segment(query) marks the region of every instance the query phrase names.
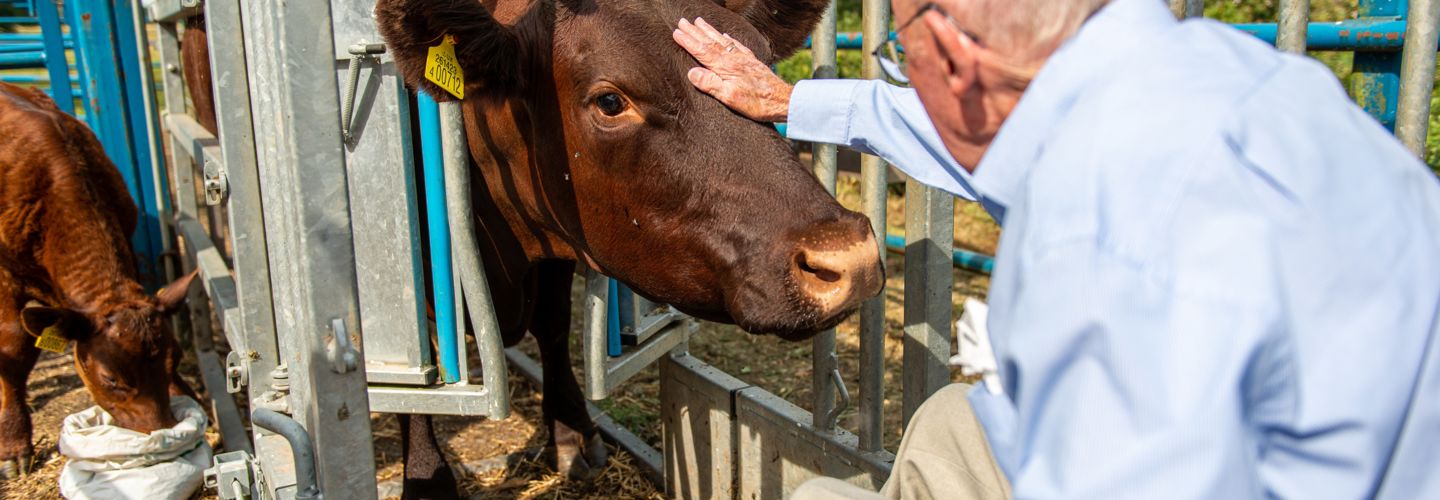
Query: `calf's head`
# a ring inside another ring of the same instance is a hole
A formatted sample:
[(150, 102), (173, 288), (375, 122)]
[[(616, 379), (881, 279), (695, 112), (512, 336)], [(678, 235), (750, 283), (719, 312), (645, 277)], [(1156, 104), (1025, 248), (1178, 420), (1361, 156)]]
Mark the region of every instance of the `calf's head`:
[(167, 314), (175, 310), (184, 299), (195, 273), (191, 273), (161, 290), (156, 296), (127, 301), (104, 311), (86, 311), (30, 305), (21, 310), (22, 327), (37, 338), (49, 328), (74, 343), (74, 357), (78, 373), (96, 403), (114, 418), (117, 426), (145, 433), (177, 425), (170, 408), (171, 376), (181, 356), (177, 342), (164, 323)]
[[(427, 51), (449, 35), (464, 73), (467, 128), (471, 150), (493, 195), (516, 207), (506, 218), (520, 231), (537, 232), (640, 293), (704, 319), (735, 323), (749, 331), (799, 340), (839, 322), (883, 286), (879, 249), (866, 218), (835, 203), (772, 126), (745, 119), (691, 86), (684, 75), (698, 63), (670, 39), (678, 19), (701, 17), (744, 43), (771, 63), (799, 48), (827, 1), (811, 0), (379, 0), (375, 17), (398, 69), (409, 84), (442, 101), (454, 98), (425, 78)], [(534, 258), (571, 256), (553, 248)]]

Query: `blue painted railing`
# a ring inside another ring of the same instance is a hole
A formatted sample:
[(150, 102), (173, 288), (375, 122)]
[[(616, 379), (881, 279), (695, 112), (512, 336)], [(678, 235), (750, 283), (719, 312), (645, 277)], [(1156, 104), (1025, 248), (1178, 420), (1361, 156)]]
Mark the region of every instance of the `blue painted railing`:
[(417, 113), (420, 126), (422, 162), (429, 244), (434, 308), (436, 317), (441, 376), (445, 383), (452, 384), (461, 381), (457, 340), (454, 277), (452, 265), (452, 252), (444, 180), (443, 152), (438, 105), (428, 94), (420, 91), (417, 95)]

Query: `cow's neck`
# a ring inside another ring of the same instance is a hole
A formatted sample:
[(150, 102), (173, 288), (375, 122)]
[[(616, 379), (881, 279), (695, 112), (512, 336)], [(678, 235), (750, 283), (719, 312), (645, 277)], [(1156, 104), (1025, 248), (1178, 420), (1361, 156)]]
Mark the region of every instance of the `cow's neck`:
[(134, 257), (128, 238), (129, 229), (121, 218), (117, 204), (133, 207), (128, 198), (108, 199), (102, 188), (86, 182), (65, 182), (57, 180), (56, 187), (45, 200), (43, 233), (34, 259), (47, 273), (58, 299), (69, 302), (68, 306), (99, 314), (146, 298), (143, 287), (138, 283)]

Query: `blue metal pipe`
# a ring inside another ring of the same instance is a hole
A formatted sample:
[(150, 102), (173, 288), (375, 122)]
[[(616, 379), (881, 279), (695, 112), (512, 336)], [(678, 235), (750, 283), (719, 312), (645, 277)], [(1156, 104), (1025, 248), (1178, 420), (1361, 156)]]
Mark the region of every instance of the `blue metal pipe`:
[(437, 326), (441, 376), (445, 383), (452, 384), (460, 381), (456, 328), (454, 277), (452, 265), (451, 245), (444, 179), (443, 154), (438, 104), (428, 95), (420, 91), (417, 95), (417, 111), (420, 127), (426, 211), (430, 245), (431, 274)]
[(49, 78), (54, 83), (49, 93), (61, 109), (74, 116), (74, 92), (72, 91), (69, 64), (65, 56), (66, 49), (73, 46), (73, 42), (64, 39), (58, 9), (55, 3), (46, 1), (31, 12), (38, 15), (42, 32), (43, 43), (39, 44), (46, 55), (46, 65)]
[[(46, 75), (20, 74), (8, 74), (4, 75), (0, 75), (0, 81), (3, 81), (14, 84), (49, 84), (51, 81), (50, 77)], [(69, 77), (72, 81), (76, 79), (76, 75), (72, 73)], [(78, 83), (72, 83), (72, 88), (78, 88)]]
[(607, 278), (609, 291), (607, 305), (607, 354), (611, 357), (621, 356), (621, 339), (620, 288), (616, 280)]
[[(1317, 22), (1309, 24), (1307, 44), (1309, 50), (1322, 51), (1400, 51), (1403, 47), (1406, 21), (1392, 19), (1350, 20), (1338, 22)], [(1277, 34), (1277, 25), (1273, 23), (1249, 23), (1231, 25), (1273, 45)], [(841, 49), (861, 49), (863, 44), (863, 34), (856, 32), (837, 33), (837, 47)], [(897, 36), (892, 32), (889, 36), (893, 40)], [(810, 40), (806, 40), (806, 47), (810, 46)]]
[(0, 70), (7, 69), (26, 69), (41, 68), (45, 66), (45, 56), (43, 52), (24, 52), (22, 53), (0, 53)]
[[(0, 43), (27, 42), (38, 42), (43, 41), (43, 34), (35, 33), (0, 33)], [(73, 37), (67, 32), (64, 36), (65, 40), (70, 41)]]
[[(974, 271), (988, 274), (993, 272), (994, 264), (994, 257), (982, 254), (958, 249), (952, 252), (952, 261), (954, 266)], [(889, 251), (903, 254), (906, 246), (905, 237), (896, 235), (886, 235), (886, 246)]]
[[(17, 43), (13, 44), (0, 44), (0, 53), (35, 52), (41, 52), (45, 50), (45, 45), (42, 43)], [(73, 48), (73, 42), (66, 41), (64, 47), (67, 49)]]

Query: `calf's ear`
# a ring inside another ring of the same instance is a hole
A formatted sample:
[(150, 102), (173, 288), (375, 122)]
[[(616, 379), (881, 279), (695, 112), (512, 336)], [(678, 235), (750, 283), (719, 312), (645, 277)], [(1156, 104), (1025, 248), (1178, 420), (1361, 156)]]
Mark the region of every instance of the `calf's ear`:
[(21, 312), (21, 325), (30, 335), (38, 337), (48, 328), (56, 327), (61, 335), (70, 340), (79, 341), (89, 337), (95, 330), (88, 319), (79, 313), (68, 309), (54, 308), (31, 303), (25, 306)]
[(162, 313), (169, 313), (174, 311), (186, 298), (188, 294), (188, 290), (199, 273), (199, 269), (195, 269), (190, 273), (177, 279), (157, 292), (156, 296), (158, 308)]
[(830, 0), (723, 0), (726, 8), (741, 15), (769, 41), (773, 59), (764, 62), (772, 64), (788, 57), (801, 47), (816, 25), (818, 20), (830, 3)]
[[(451, 101), (454, 96), (425, 78), (425, 71), (429, 48), (440, 45), (445, 36), (453, 36), (455, 55), (464, 74), (466, 95), (473, 92), (514, 90), (523, 85), (523, 72), (526, 50), (520, 30), (502, 24), (477, 0), (378, 0), (374, 12), (377, 26), (400, 73), (411, 88), (424, 91), (438, 101)], [(544, 2), (535, 2), (533, 9), (543, 8)]]

